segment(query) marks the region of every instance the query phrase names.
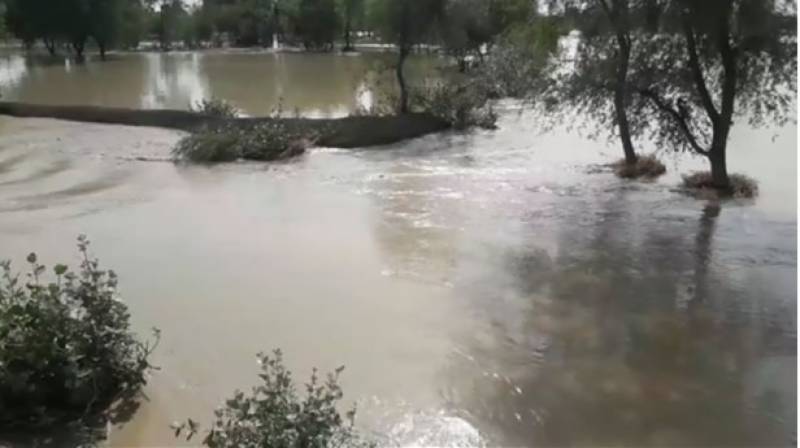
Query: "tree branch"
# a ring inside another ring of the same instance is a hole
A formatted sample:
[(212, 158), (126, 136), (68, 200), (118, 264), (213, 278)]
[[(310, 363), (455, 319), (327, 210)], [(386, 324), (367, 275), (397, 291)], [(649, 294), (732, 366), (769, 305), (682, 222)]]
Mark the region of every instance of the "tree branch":
[(638, 88), (637, 92), (644, 97), (650, 100), (658, 109), (672, 117), (677, 123), (693, 150), (702, 155), (708, 156), (709, 151), (702, 148), (697, 141), (688, 124), (685, 116), (683, 115), (664, 99), (659, 96), (656, 92), (650, 89)]
[(703, 105), (712, 122), (716, 124), (719, 118), (719, 113), (714, 105), (713, 101), (707, 87), (699, 60), (694, 32), (689, 21), (688, 13), (684, 13), (682, 20), (682, 24), (687, 43), (687, 51), (689, 58), (689, 65), (692, 75)]

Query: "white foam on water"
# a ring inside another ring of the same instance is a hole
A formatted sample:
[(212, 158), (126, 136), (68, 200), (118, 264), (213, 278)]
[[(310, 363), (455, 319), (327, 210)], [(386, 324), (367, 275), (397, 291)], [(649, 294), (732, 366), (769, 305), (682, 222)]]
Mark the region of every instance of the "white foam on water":
[(452, 448), (485, 447), (486, 443), (478, 430), (464, 419), (446, 414), (442, 411), (434, 414), (411, 413), (405, 414), (401, 420), (393, 425), (389, 432), (387, 446), (403, 448), (442, 447)]

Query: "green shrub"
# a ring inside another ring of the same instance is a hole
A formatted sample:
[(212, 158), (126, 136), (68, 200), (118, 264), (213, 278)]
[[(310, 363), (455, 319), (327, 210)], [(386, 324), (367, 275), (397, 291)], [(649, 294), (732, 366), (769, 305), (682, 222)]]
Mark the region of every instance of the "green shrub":
[(488, 92), (476, 83), (436, 82), (413, 90), (411, 99), (413, 109), (428, 113), (443, 120), (456, 129), (466, 129), (472, 127), (479, 127), (487, 129), (495, 129), (497, 118), (491, 104)]
[(631, 179), (640, 178), (653, 179), (666, 173), (666, 166), (654, 155), (638, 156), (636, 163), (630, 165), (623, 159), (613, 164), (614, 170), (618, 177)]
[(732, 174), (729, 176), (730, 184), (730, 189), (726, 191), (722, 191), (714, 187), (712, 176), (710, 172), (705, 171), (703, 172), (697, 172), (683, 176), (683, 186), (691, 193), (697, 196), (705, 198), (710, 198), (729, 197), (742, 199), (757, 197), (759, 192), (757, 181), (747, 176), (740, 174)]
[[(297, 448), (370, 447), (375, 445), (360, 437), (354, 429), (355, 407), (342, 416), (336, 407), (343, 394), (338, 382), (341, 367), (328, 374), (324, 382), (320, 380), (315, 369), (309, 381), (305, 386), (305, 396), (301, 398), (298, 394), (293, 382), (291, 373), (283, 365), (281, 352), (277, 349), (272, 357), (262, 354), (258, 356), (261, 369), (259, 376), (262, 382), (253, 388), (249, 395), (239, 391), (220, 408), (214, 412), (214, 421), (203, 441), (203, 445), (212, 448), (268, 447), (273, 448)], [(185, 423), (172, 425), (177, 438), (183, 433), (189, 441), (199, 430), (197, 423), (189, 418)]]
[(39, 432), (62, 425), (75, 423), (96, 424), (114, 417), (116, 411), (130, 403), (145, 384), (147, 372), (151, 369), (148, 358), (158, 341), (158, 331), (154, 330), (156, 337), (155, 344), (140, 341), (130, 330), (128, 308), (117, 296), (117, 277), (113, 271), (100, 270), (98, 261), (88, 255), (88, 239), (79, 237), (78, 247), (83, 259), (77, 271), (73, 272), (67, 266), (59, 264), (53, 268), (54, 281), (45, 284), (46, 267), (38, 263), (36, 255), (32, 253), (27, 258), (31, 271), (25, 280), (12, 273), (9, 260), (0, 264), (0, 434), (30, 431)]
[(195, 112), (222, 118), (237, 118), (240, 114), (240, 110), (227, 101), (220, 99), (212, 99), (209, 100), (205, 99), (199, 101), (192, 105), (191, 110)]
[(201, 163), (227, 162), (242, 159), (265, 161), (271, 161), (285, 159), (301, 155), (312, 142), (289, 131), (285, 124), (277, 120), (262, 123), (249, 127), (240, 127), (230, 124), (218, 126), (205, 127), (196, 132), (181, 139), (173, 150), (173, 154), (177, 159)]

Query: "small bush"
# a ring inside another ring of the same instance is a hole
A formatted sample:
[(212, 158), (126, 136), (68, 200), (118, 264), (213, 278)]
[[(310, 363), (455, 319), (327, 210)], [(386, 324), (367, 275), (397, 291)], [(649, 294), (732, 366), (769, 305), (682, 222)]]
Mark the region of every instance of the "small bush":
[(197, 102), (191, 107), (192, 111), (221, 118), (237, 118), (240, 114), (240, 110), (228, 102), (221, 99), (204, 99)]
[(705, 171), (703, 172), (697, 172), (683, 176), (683, 186), (695, 195), (703, 197), (717, 198), (722, 197), (743, 198), (753, 198), (758, 196), (758, 182), (747, 176), (740, 174), (731, 174), (729, 177), (731, 187), (727, 190), (720, 190), (714, 186), (712, 177), (710, 172)]
[(613, 164), (614, 171), (618, 177), (631, 179), (642, 178), (652, 179), (662, 175), (666, 172), (666, 167), (661, 161), (657, 159), (655, 155), (646, 155), (644, 156), (639, 156), (635, 164), (629, 164), (623, 159)]
[[(375, 445), (361, 438), (354, 429), (355, 407), (343, 416), (335, 407), (344, 395), (337, 381), (342, 367), (329, 374), (323, 383), (319, 378), (315, 369), (305, 388), (305, 397), (298, 396), (290, 373), (283, 364), (281, 351), (276, 350), (273, 357), (259, 353), (261, 384), (254, 387), (248, 396), (239, 391), (220, 408), (214, 412), (215, 419), (202, 444), (210, 448), (266, 447), (275, 448), (297, 448), (370, 447)], [(186, 423), (172, 425), (177, 438), (183, 433), (189, 441), (199, 430), (198, 424), (189, 418)]]
[(173, 150), (173, 154), (177, 159), (201, 163), (227, 162), (242, 159), (265, 161), (281, 160), (300, 155), (312, 144), (311, 140), (296, 135), (288, 130), (286, 126), (279, 121), (272, 121), (245, 128), (232, 125), (226, 125), (211, 127), (206, 127), (180, 140)]
[(443, 83), (439, 82), (413, 90), (411, 100), (414, 108), (430, 114), (447, 122), (455, 129), (465, 129), (476, 126), (487, 129), (496, 129), (497, 116), (492, 108), (488, 93), (476, 83)]
[(156, 345), (140, 341), (130, 330), (128, 309), (117, 297), (117, 277), (113, 271), (100, 270), (98, 260), (88, 257), (88, 239), (79, 237), (78, 247), (83, 259), (76, 273), (60, 263), (53, 268), (54, 281), (44, 284), (45, 266), (39, 264), (34, 253), (27, 257), (31, 269), (25, 282), (12, 272), (10, 261), (0, 263), (0, 423), (0, 433), (32, 431), (36, 433), (62, 425), (75, 423), (94, 425), (114, 417), (115, 411), (128, 404), (146, 383), (146, 374), (152, 368), (147, 359)]

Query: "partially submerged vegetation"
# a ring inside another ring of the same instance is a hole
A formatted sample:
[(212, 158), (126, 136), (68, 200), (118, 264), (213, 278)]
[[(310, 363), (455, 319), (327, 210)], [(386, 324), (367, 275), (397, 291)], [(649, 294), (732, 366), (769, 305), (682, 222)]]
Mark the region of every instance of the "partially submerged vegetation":
[(235, 118), (239, 116), (241, 112), (232, 104), (222, 99), (211, 98), (213, 99), (204, 99), (199, 101), (192, 105), (191, 110), (198, 113), (221, 118)]
[(271, 121), (244, 127), (231, 123), (215, 126), (207, 126), (181, 139), (173, 149), (173, 155), (179, 160), (203, 163), (228, 162), (242, 159), (262, 161), (271, 161), (287, 159), (301, 155), (314, 142), (313, 137), (302, 136), (293, 132), (281, 121)]
[(493, 109), (487, 90), (482, 88), (479, 84), (468, 82), (435, 82), (412, 91), (411, 102), (414, 108), (438, 118), (449, 124), (453, 129), (462, 130), (474, 127), (488, 129), (496, 129), (497, 116)]
[(634, 163), (629, 163), (624, 159), (619, 160), (613, 164), (613, 168), (616, 175), (622, 178), (633, 179), (643, 178), (644, 179), (653, 179), (666, 173), (666, 166), (653, 154), (638, 156)]
[(715, 184), (711, 172), (704, 171), (682, 176), (683, 187), (690, 193), (696, 196), (704, 198), (725, 198), (746, 199), (758, 196), (758, 183), (754, 179), (742, 174), (730, 174), (730, 188), (725, 190), (718, 188)]
[[(344, 367), (337, 369), (322, 380), (315, 369), (305, 387), (305, 396), (301, 397), (298, 393), (290, 371), (284, 366), (281, 352), (277, 350), (271, 355), (259, 354), (258, 359), (261, 369), (259, 376), (261, 383), (253, 387), (249, 395), (237, 390), (224, 406), (214, 411), (214, 421), (203, 437), (202, 444), (210, 448), (266, 447), (281, 448), (315, 447), (320, 448), (364, 448), (376, 446), (372, 442), (359, 435), (354, 428), (355, 406), (343, 415), (337, 407), (344, 394), (337, 381)], [(189, 441), (201, 430), (195, 420), (189, 419), (185, 422), (172, 425), (176, 437), (185, 436)]]
[(356, 125), (361, 120), (395, 120), (396, 125), (388, 130), (399, 137), (406, 133), (411, 137), (424, 134), (415, 130), (422, 121), (428, 121), (431, 131), (441, 130), (449, 127), (460, 130), (476, 127), (494, 129), (497, 118), (486, 90), (474, 83), (448, 83), (438, 82), (413, 89), (410, 101), (415, 114), (379, 116), (355, 116), (337, 120), (321, 120), (297, 118), (280, 118), (276, 113), (260, 122), (251, 120), (239, 122), (229, 119), (234, 108), (222, 100), (205, 101), (195, 110), (227, 120), (214, 124), (204, 125), (179, 141), (173, 150), (173, 156), (178, 160), (200, 163), (216, 163), (240, 160), (273, 161), (289, 159), (303, 154), (307, 148), (318, 143), (336, 146), (337, 140), (344, 136), (358, 134), (356, 139), (362, 138), (365, 146), (383, 143), (375, 138), (381, 130), (363, 125), (347, 126), (348, 121)]
[(65, 425), (100, 426), (130, 404), (147, 381), (147, 373), (152, 368), (149, 358), (158, 340), (157, 329), (155, 343), (144, 342), (131, 332), (128, 309), (117, 295), (117, 276), (113, 271), (100, 269), (98, 261), (88, 255), (88, 239), (79, 237), (78, 247), (83, 260), (74, 272), (61, 263), (52, 268), (52, 281), (45, 282), (46, 269), (32, 252), (27, 258), (31, 271), (23, 278), (13, 272), (9, 261), (0, 263), (0, 429), (3, 436), (19, 432), (37, 434)]

